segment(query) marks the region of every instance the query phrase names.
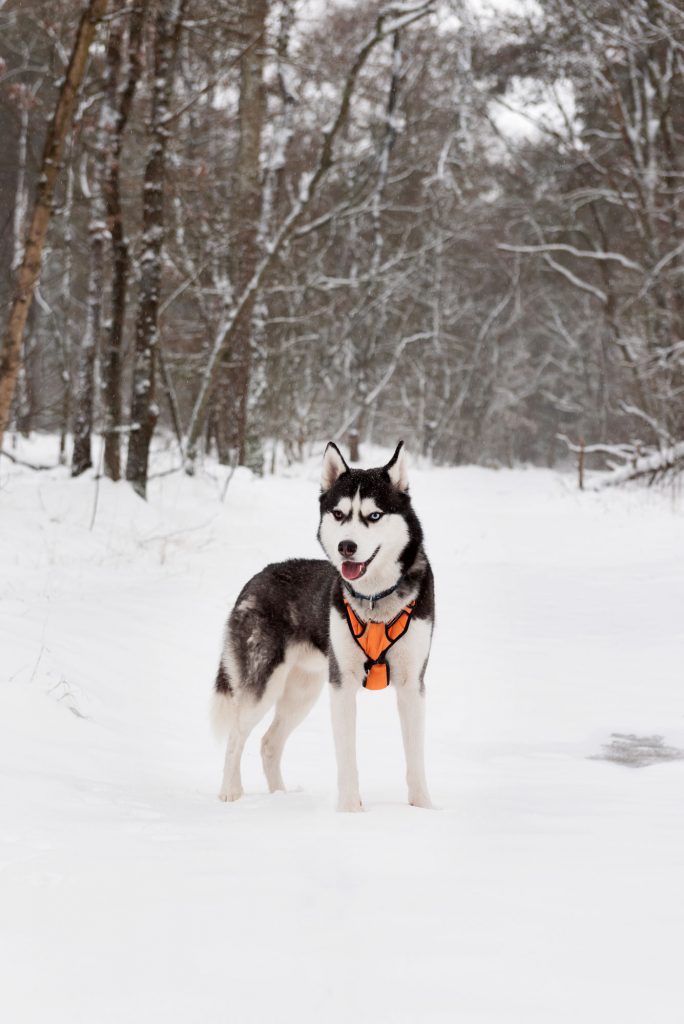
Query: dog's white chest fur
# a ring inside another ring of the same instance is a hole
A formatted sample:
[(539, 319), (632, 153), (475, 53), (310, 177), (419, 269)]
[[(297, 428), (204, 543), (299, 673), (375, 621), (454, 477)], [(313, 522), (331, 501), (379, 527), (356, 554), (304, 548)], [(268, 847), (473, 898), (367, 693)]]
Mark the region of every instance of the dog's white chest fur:
[[(391, 684), (396, 687), (404, 687), (416, 684), (421, 688), (422, 676), (429, 655), (432, 631), (432, 624), (429, 620), (412, 619), (405, 634), (392, 645), (385, 656), (390, 666), (390, 676)], [(365, 653), (352, 635), (347, 619), (332, 608), (330, 616), (330, 633), (331, 649), (337, 665), (342, 684), (352, 686), (362, 686), (366, 673), (364, 667), (367, 657)]]

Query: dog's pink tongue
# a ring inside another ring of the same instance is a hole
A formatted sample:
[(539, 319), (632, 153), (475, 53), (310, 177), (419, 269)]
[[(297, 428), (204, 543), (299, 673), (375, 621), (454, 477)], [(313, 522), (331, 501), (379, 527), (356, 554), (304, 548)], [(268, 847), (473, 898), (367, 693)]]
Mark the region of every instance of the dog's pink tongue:
[(342, 575), (348, 580), (353, 580), (358, 578), (362, 574), (364, 567), (364, 562), (343, 561), (341, 567)]

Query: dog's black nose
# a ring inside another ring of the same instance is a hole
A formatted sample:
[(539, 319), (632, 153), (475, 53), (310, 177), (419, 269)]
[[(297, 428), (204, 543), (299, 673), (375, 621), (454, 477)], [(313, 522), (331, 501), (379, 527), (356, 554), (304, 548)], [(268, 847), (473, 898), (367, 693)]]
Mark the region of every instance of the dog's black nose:
[(346, 559), (351, 559), (357, 550), (357, 545), (354, 541), (345, 540), (338, 543), (338, 552)]

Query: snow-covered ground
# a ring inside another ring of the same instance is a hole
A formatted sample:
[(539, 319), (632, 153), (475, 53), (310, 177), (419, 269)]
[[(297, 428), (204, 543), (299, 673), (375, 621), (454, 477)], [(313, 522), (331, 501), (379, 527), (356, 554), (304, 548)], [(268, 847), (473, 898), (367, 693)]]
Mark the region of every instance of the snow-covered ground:
[[(334, 761), (326, 696), (291, 740), (285, 756), (286, 795), (267, 795), (254, 734), (244, 759), (245, 799), (229, 806), (216, 799), (223, 754), (208, 733), (207, 709), (225, 615), (244, 580), (269, 560), (318, 554), (316, 466), (260, 480), (238, 471), (221, 503), (222, 471), (190, 479), (178, 473), (154, 480), (147, 505), (122, 484), (101, 483), (93, 528), (94, 479), (69, 480), (65, 470), (37, 474), (2, 460), (0, 473), (0, 1017), (11, 1024), (315, 1021), (594, 1024), (678, 1020), (682, 1015), (684, 914), (684, 728), (684, 496), (640, 490), (580, 495), (571, 478), (543, 471), (429, 470), (413, 472), (412, 489), (436, 575), (439, 620), (428, 677), (428, 769), (436, 812), (406, 807), (398, 726), (392, 693), (361, 693), (359, 713), (361, 778), (366, 814), (345, 816), (334, 813)], [(35, 460), (47, 459), (51, 439), (24, 449)]]

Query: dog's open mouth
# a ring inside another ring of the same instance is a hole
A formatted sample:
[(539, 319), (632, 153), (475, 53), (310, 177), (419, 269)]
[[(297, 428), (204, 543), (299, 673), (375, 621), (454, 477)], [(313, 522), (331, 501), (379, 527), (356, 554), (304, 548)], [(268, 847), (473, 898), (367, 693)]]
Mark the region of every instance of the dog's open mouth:
[(343, 561), (341, 565), (341, 572), (345, 579), (349, 581), (355, 580), (361, 577), (365, 573), (368, 566), (374, 559), (379, 549), (378, 546), (369, 559), (364, 562), (360, 562), (348, 560)]

